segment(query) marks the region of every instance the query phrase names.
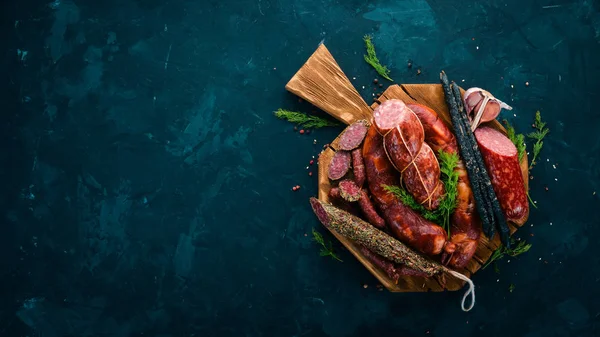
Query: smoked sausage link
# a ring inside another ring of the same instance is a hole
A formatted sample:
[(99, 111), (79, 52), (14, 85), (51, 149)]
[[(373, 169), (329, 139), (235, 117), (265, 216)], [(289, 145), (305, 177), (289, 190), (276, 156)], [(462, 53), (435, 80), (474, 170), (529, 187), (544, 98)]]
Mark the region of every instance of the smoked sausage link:
[[(451, 217), (451, 242), (456, 245), (456, 251), (452, 254), (442, 254), (442, 262), (456, 268), (462, 268), (466, 266), (476, 251), (479, 239), (482, 232), (481, 221), (477, 213), (474, 196), (471, 187), (466, 169), (462, 160), (459, 160), (458, 164), (454, 171), (459, 174), (457, 189), (457, 206)], [(417, 116), (423, 125), (426, 144), (427, 142), (435, 153), (441, 150), (450, 153), (459, 154), (457, 141), (454, 135), (445, 123), (441, 120), (436, 112), (425, 106), (418, 104), (408, 104), (408, 106)]]
[(406, 189), (415, 199), (419, 203), (423, 205), (426, 209), (433, 210), (437, 208), (445, 192), (440, 180), (440, 170), (438, 161), (432, 150), (424, 141), (424, 129), (416, 114), (400, 100), (394, 99), (384, 102), (374, 110), (374, 123), (378, 131), (383, 137), (384, 148), (390, 160), (394, 166), (401, 174), (401, 179)]
[(396, 238), (417, 250), (428, 255), (437, 255), (443, 250), (449, 253), (453, 252), (455, 248), (454, 244), (447, 242), (447, 232), (441, 227), (431, 222), (426, 220), (410, 208), (402, 204), (395, 195), (385, 190), (384, 185), (396, 185), (399, 178), (398, 173), (394, 168), (388, 158), (383, 147), (383, 138), (373, 124), (369, 130), (363, 145), (363, 155), (366, 171), (367, 181), (373, 200), (387, 224), (390, 231)]

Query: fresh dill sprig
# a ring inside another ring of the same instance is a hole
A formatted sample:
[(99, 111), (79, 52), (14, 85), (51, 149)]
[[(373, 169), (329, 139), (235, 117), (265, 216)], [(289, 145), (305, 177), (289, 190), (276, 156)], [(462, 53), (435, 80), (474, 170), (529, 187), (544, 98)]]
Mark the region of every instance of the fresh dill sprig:
[(432, 211), (426, 209), (423, 205), (418, 203), (410, 193), (403, 188), (398, 186), (383, 185), (384, 190), (395, 195), (405, 205), (418, 212), (426, 219), (435, 222), (444, 228), (450, 237), (450, 217), (457, 205), (457, 196), (458, 174), (455, 169), (459, 161), (459, 154), (439, 151), (440, 170), (442, 174), (441, 179), (446, 192), (439, 204), (438, 208)]
[(506, 255), (513, 257), (515, 257), (529, 251), (532, 245), (527, 243), (523, 240), (519, 241), (518, 244), (514, 245), (514, 240), (511, 240), (513, 244), (512, 243), (513, 248), (507, 250), (505, 246), (500, 246), (495, 250), (490, 258), (484, 265), (481, 269), (484, 269), (492, 263), (502, 258)]
[(541, 118), (541, 114), (539, 110), (536, 112), (534, 126), (536, 130), (528, 134), (527, 137), (536, 141), (533, 146), (533, 157), (529, 169), (531, 170), (536, 163), (536, 160), (543, 146), (543, 140), (550, 130), (546, 126), (546, 122), (543, 122)]
[(283, 109), (279, 109), (274, 112), (275, 116), (281, 119), (283, 119), (296, 124), (302, 127), (307, 128), (318, 128), (332, 126), (339, 126), (340, 124), (320, 117), (307, 115), (302, 113)]
[(510, 294), (511, 293), (514, 291), (515, 287), (515, 285), (511, 283), (508, 290), (509, 290)]
[(506, 120), (504, 120), (505, 126), (506, 124), (507, 135), (508, 137), (511, 141), (517, 147), (519, 161), (520, 163), (523, 157), (526, 152), (526, 145), (525, 138), (523, 134), (516, 134), (514, 127)]
[(322, 235), (313, 228), (312, 230), (313, 240), (317, 242), (317, 243), (321, 245), (320, 256), (330, 256), (334, 259), (339, 260), (337, 261), (343, 262), (335, 253), (332, 246), (332, 242), (330, 240), (327, 245)]
[(389, 77), (390, 71), (386, 66), (382, 66), (376, 55), (375, 48), (370, 35), (365, 35), (364, 40), (366, 47), (367, 51), (367, 55), (364, 56), (365, 61), (369, 64), (383, 77), (393, 82), (393, 80)]

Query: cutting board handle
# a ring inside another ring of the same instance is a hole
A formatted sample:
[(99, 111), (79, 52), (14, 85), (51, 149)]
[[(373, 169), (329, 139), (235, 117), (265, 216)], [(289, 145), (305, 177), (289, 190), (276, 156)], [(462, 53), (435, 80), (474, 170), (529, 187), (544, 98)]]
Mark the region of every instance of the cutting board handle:
[(350, 124), (360, 119), (365, 119), (370, 120), (372, 115), (372, 110), (362, 98), (337, 63), (329, 51), (324, 44), (320, 44), (317, 49), (286, 85), (286, 90), (300, 97), (321, 109), (342, 122), (346, 124)]

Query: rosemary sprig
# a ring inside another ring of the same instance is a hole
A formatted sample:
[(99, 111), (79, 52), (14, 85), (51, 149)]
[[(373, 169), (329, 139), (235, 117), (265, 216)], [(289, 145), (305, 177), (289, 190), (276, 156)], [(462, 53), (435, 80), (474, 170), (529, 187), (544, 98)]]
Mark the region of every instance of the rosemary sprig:
[(313, 228), (312, 230), (313, 240), (317, 242), (317, 243), (321, 245), (320, 256), (330, 256), (334, 259), (339, 260), (337, 261), (343, 262), (335, 253), (332, 246), (332, 242), (330, 240), (327, 245), (322, 235)]
[(492, 263), (498, 261), (506, 255), (513, 257), (515, 257), (529, 251), (532, 245), (527, 243), (523, 240), (519, 241), (515, 247), (514, 240), (510, 240), (514, 243), (513, 244), (511, 249), (507, 249), (503, 246), (498, 247), (493, 253), (489, 260), (485, 263), (482, 269), (484, 269)]
[(388, 80), (394, 82), (389, 76), (390, 70), (386, 66), (382, 66), (376, 55), (375, 48), (370, 35), (365, 35), (364, 40), (366, 47), (367, 51), (367, 55), (364, 56), (365, 61), (373, 67), (380, 75)]
[(306, 115), (306, 114), (283, 109), (279, 109), (274, 112), (275, 116), (281, 119), (283, 119), (296, 124), (302, 127), (307, 128), (318, 128), (332, 126), (339, 126), (340, 124), (336, 122), (330, 121), (326, 119), (315, 116)]
[(403, 188), (398, 186), (382, 185), (387, 192), (395, 195), (405, 205), (418, 212), (426, 219), (435, 222), (444, 228), (450, 237), (450, 216), (454, 211), (457, 205), (457, 196), (458, 174), (455, 169), (458, 164), (459, 158), (458, 154), (441, 151), (439, 151), (439, 159), (440, 163), (441, 179), (446, 192), (437, 209), (432, 211), (426, 209), (423, 205), (418, 203), (410, 193)]
[(529, 169), (531, 170), (536, 163), (536, 160), (541, 150), (543, 145), (543, 141), (544, 137), (548, 134), (550, 130), (546, 126), (546, 122), (543, 122), (541, 118), (541, 114), (539, 110), (536, 112), (534, 126), (536, 130), (528, 134), (527, 137), (536, 141), (533, 146), (533, 157)]
[(516, 134), (514, 127), (506, 120), (504, 120), (504, 124), (506, 125), (507, 135), (510, 140), (514, 143), (517, 149), (519, 161), (520, 163), (523, 157), (526, 152), (526, 147), (525, 138), (523, 134)]

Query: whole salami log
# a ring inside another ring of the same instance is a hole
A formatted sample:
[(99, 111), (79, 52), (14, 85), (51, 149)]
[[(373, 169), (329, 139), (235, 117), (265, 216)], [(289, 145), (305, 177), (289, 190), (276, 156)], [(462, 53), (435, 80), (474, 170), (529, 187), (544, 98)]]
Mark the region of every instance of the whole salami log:
[(484, 126), (481, 126), (475, 130), (475, 136), (478, 144), (494, 190), (500, 203), (501, 207), (506, 219), (520, 225), (524, 224), (529, 211), (529, 207), (516, 147), (509, 139), (500, 132), (492, 128)]
[[(436, 262), (422, 256), (405, 245), (382, 231), (378, 230), (359, 218), (353, 215), (321, 201), (311, 196), (310, 201), (313, 211), (321, 223), (328, 228), (349, 240), (365, 247), (371, 251), (395, 263), (401, 264), (429, 276), (445, 273), (457, 278), (468, 283), (469, 289), (464, 295), (461, 304), (462, 311), (467, 311), (471, 310), (475, 303), (475, 295), (473, 282), (465, 276), (455, 271), (449, 269)], [(470, 295), (472, 296), (471, 306), (465, 307), (466, 298)]]
[(436, 255), (444, 251), (452, 253), (456, 247), (451, 242), (447, 242), (447, 232), (441, 227), (425, 219), (413, 210), (399, 201), (397, 197), (385, 190), (384, 185), (396, 185), (398, 180), (398, 173), (391, 164), (383, 148), (383, 138), (378, 132), (375, 126), (371, 126), (363, 145), (363, 156), (365, 164), (368, 186), (374, 201), (389, 229), (395, 237), (419, 251), (429, 255)]
[(351, 164), (351, 154), (347, 151), (340, 150), (335, 153), (330, 163), (328, 169), (328, 177), (332, 180), (336, 180), (340, 179), (346, 175), (350, 168)]
[(351, 154), (352, 156), (352, 164), (354, 176), (354, 180), (358, 187), (363, 187), (366, 178), (365, 173), (364, 161), (362, 154), (362, 148), (358, 148), (353, 150)]
[[(457, 197), (457, 206), (451, 217), (451, 231), (450, 229), (451, 240), (456, 246), (456, 251), (452, 254), (444, 253), (441, 258), (444, 263), (456, 268), (462, 268), (466, 266), (476, 251), (479, 239), (482, 232), (481, 221), (478, 215), (473, 194), (466, 169), (461, 158), (455, 170), (458, 174)], [(435, 111), (425, 106), (418, 104), (409, 104), (408, 106), (418, 117), (422, 124), (425, 132), (425, 140), (436, 153), (441, 150), (450, 153), (459, 154), (457, 141), (454, 135)]]
[(393, 99), (384, 102), (374, 110), (374, 123), (378, 131), (384, 138), (384, 148), (390, 160), (394, 166), (401, 174), (401, 179), (408, 192), (421, 204), (427, 209), (432, 210), (437, 208), (442, 197), (445, 192), (440, 180), (440, 172), (439, 163), (431, 149), (424, 141), (424, 128), (415, 113), (400, 100)]

